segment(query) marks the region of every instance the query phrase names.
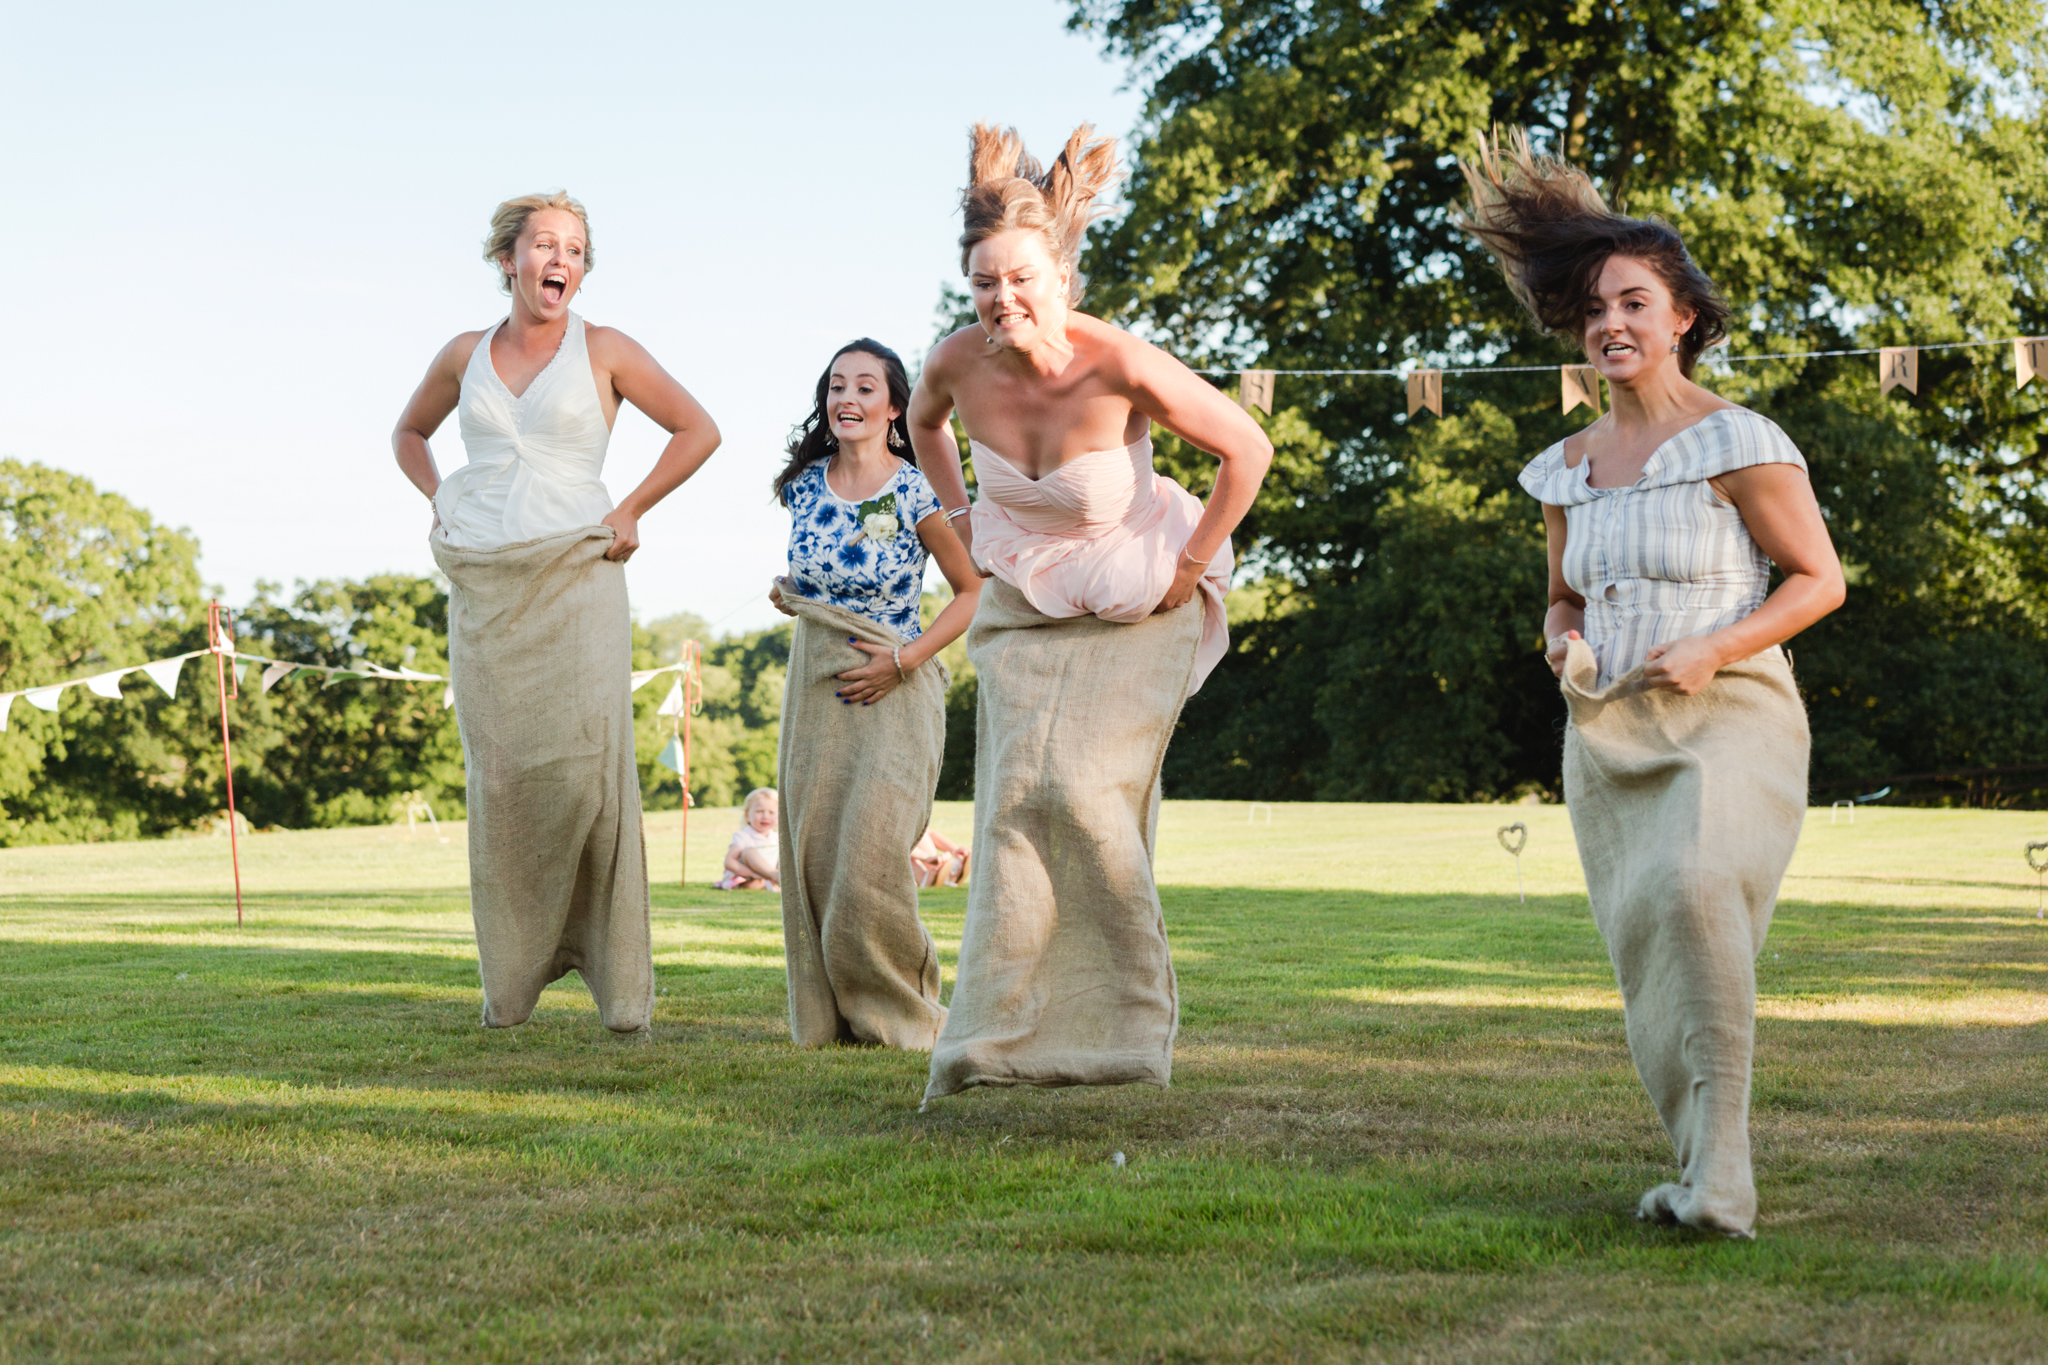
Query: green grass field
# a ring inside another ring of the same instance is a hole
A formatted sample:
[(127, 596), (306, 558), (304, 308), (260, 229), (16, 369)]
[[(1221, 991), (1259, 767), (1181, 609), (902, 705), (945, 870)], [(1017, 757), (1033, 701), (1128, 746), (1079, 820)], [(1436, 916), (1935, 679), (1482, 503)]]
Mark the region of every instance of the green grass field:
[[(1634, 1222), (1635, 1197), (1673, 1170), (1668, 1144), (1629, 1064), (1610, 969), (1588, 914), (1565, 813), (1556, 807), (1280, 806), (1249, 824), (1245, 805), (1173, 802), (1164, 811), (1159, 862), (1184, 1011), (1172, 1090), (981, 1091), (918, 1111), (925, 1059), (864, 1048), (798, 1053), (785, 1036), (779, 910), (773, 897), (708, 891), (734, 812), (695, 814), (688, 890), (677, 886), (678, 816), (650, 818), (660, 1010), (651, 1044), (609, 1038), (573, 977), (520, 1030), (481, 1031), (461, 830), (278, 833), (244, 842), (248, 925), (235, 929), (224, 840), (0, 850), (0, 1360), (767, 1361), (2048, 1360), (2048, 929), (2021, 846), (2048, 833), (2047, 815), (1865, 809), (1851, 826), (1812, 814), (1762, 960), (1753, 1130), (1762, 1209), (1758, 1241), (1742, 1245)], [(925, 901), (950, 974), (965, 896), (944, 890)], [(1495, 827), (1528, 821), (1525, 906)], [(938, 829), (966, 838), (970, 812), (945, 806)]]

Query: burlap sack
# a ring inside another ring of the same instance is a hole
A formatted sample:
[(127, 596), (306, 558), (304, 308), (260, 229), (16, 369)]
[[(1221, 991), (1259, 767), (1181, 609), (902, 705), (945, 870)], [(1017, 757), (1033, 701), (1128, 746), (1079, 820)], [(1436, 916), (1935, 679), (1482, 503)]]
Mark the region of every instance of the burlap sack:
[(846, 705), (837, 696), (838, 674), (871, 661), (848, 637), (895, 647), (905, 642), (892, 629), (836, 607), (795, 598), (784, 599), (797, 612), (783, 704), (778, 760), (780, 865), (791, 1034), (802, 1047), (847, 1041), (929, 1051), (945, 1019), (936, 947), (918, 915), (918, 889), (908, 855), (929, 822), (944, 746), (945, 669), (935, 659), (909, 673), (906, 680), (873, 705)]
[(1133, 624), (1045, 617), (1000, 579), (989, 581), (966, 639), (978, 680), (974, 868), (951, 1012), (933, 1054), (926, 1100), (977, 1085), (1168, 1084), (1178, 1018), (1176, 986), (1152, 864), (1161, 764), (1187, 690), (1203, 620), (1199, 600)]
[(1640, 1216), (1751, 1236), (1757, 1208), (1747, 1130), (1755, 1007), (1754, 960), (1762, 948), (1779, 887), (1797, 843), (1806, 807), (1809, 738), (1806, 715), (1784, 655), (1776, 648), (1721, 670), (1707, 688), (1691, 698), (1642, 688), (1640, 668), (1596, 693), (1597, 663), (1590, 646), (1572, 643), (1561, 682), (1571, 715), (1565, 742), (1564, 787), (1594, 914), (1618, 976), (1631, 1055), (1676, 1150), (1681, 1177), (1642, 1196)]
[(432, 552), (450, 583), (449, 655), (458, 724), (465, 754), (472, 899), (487, 1027), (513, 1026), (528, 1019), (544, 986), (574, 970), (583, 975), (606, 1027), (624, 1034), (648, 1029), (653, 999), (649, 901), (631, 702), (631, 628), (623, 566), (602, 558), (615, 536), (609, 528), (595, 527), (481, 552), (455, 547), (435, 536)]

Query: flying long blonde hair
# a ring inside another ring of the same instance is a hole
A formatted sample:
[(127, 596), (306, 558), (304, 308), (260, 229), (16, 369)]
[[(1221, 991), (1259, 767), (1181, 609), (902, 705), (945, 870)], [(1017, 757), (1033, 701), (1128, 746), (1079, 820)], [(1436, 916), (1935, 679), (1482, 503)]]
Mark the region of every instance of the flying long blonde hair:
[(1068, 269), (1068, 304), (1078, 305), (1085, 283), (1077, 267), (1085, 229), (1106, 209), (1095, 201), (1120, 178), (1114, 139), (1095, 139), (1093, 125), (1083, 124), (1074, 131), (1048, 171), (1029, 155), (1016, 128), (977, 122), (970, 132), (969, 182), (962, 195), (961, 269), (967, 274), (970, 251), (978, 243), (1005, 231), (1021, 228), (1039, 233), (1053, 258)]

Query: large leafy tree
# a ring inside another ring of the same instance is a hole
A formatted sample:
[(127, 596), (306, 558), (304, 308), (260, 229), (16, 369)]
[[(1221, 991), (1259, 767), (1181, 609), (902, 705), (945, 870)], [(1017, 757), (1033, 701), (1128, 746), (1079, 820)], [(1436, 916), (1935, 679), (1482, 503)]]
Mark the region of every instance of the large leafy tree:
[[(1093, 308), (1136, 327), (1200, 367), (1352, 370), (1420, 364), (1548, 365), (1576, 357), (1522, 318), (1488, 260), (1455, 229), (1459, 157), (1480, 129), (1515, 125), (1589, 170), (1619, 207), (1672, 220), (1736, 306), (1735, 356), (1982, 340), (2048, 332), (2048, 124), (2038, 87), (2048, 39), (2040, 0), (1606, 4), (1412, 0), (1078, 0), (1072, 21), (1127, 59), (1149, 95), (1121, 218), (1096, 232), (1085, 263)], [(1555, 783), (1559, 712), (1535, 651), (1543, 606), (1540, 520), (1512, 479), (1522, 462), (1584, 421), (1559, 415), (1555, 375), (1499, 373), (1446, 380), (1447, 418), (1405, 420), (1398, 382), (1346, 376), (1280, 378), (1274, 476), (1242, 535), (1268, 582), (1231, 660), (1190, 705), (1168, 774), (1180, 794), (1410, 798), (1488, 797)], [(2041, 467), (2048, 445), (2042, 386), (2017, 395), (2003, 349), (1923, 351), (1919, 396), (1879, 398), (1869, 357), (1703, 366), (1703, 382), (1779, 421), (1803, 448), (1853, 584), (1847, 608), (1796, 642), (1795, 655), (1814, 718), (1816, 784), (1848, 784), (1897, 772), (2024, 764), (2048, 752), (2048, 659)], [(1200, 488), (1204, 464), (1165, 442), (1166, 463)]]

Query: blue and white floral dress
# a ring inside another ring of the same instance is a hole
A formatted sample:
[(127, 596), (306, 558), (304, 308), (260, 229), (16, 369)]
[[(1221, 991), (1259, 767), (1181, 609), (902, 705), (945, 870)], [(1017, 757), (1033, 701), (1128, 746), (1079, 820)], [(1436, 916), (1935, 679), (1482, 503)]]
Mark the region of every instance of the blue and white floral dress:
[(921, 471), (906, 462), (875, 494), (856, 503), (837, 496), (825, 479), (830, 458), (814, 462), (785, 487), (784, 498), (792, 517), (788, 581), (795, 594), (847, 610), (893, 629), (907, 642), (921, 635), (920, 607), (927, 554), (915, 527), (940, 509), (940, 503)]

